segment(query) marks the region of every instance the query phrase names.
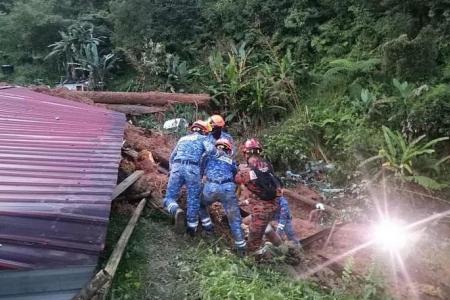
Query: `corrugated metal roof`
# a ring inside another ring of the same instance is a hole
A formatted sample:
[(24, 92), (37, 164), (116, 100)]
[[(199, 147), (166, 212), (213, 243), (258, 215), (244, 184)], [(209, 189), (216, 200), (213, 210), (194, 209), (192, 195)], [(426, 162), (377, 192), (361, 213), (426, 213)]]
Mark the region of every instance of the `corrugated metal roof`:
[(125, 118), (123, 114), (34, 92), (23, 88), (0, 89), (0, 269), (15, 269), (19, 270), (52, 268), (59, 267), (96, 265), (99, 251), (103, 250), (111, 203), (111, 195), (116, 183)]

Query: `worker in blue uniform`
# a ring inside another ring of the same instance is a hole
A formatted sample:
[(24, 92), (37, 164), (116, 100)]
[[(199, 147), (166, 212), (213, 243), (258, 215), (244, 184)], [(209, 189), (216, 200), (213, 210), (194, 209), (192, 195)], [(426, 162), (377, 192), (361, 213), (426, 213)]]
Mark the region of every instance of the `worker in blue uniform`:
[(217, 201), (220, 201), (224, 208), (234, 240), (236, 250), (240, 255), (244, 255), (246, 247), (246, 243), (244, 237), (241, 227), (242, 222), (236, 194), (236, 185), (233, 181), (237, 171), (237, 166), (232, 157), (232, 143), (226, 139), (219, 139), (215, 144), (217, 150), (216, 153), (208, 155), (204, 162), (204, 170), (206, 179), (203, 190), (200, 211), (200, 217), (203, 228), (206, 232), (213, 232), (213, 226), (207, 210), (208, 206)]
[(233, 155), (237, 154), (236, 153), (236, 149), (234, 146), (234, 141), (232, 137), (229, 133), (225, 131), (225, 121), (222, 116), (218, 115), (212, 115), (212, 116), (208, 118), (207, 122), (209, 123), (211, 127), (211, 131), (209, 135), (209, 139), (213, 145), (215, 144), (217, 140), (221, 139), (225, 139), (229, 141), (233, 146), (232, 152), (233, 150)]
[[(201, 161), (205, 153), (209, 151), (215, 151), (214, 147), (208, 140), (208, 134), (211, 129), (208, 123), (201, 120), (194, 122), (190, 129), (191, 133), (181, 138), (172, 152), (170, 158), (170, 171), (166, 194), (163, 203), (166, 210), (175, 217), (175, 227), (178, 232), (184, 231), (185, 221), (185, 216), (187, 225), (186, 229), (187, 233), (193, 236), (197, 230), (200, 203), (201, 185)], [(186, 217), (184, 211), (180, 208), (177, 202), (183, 185), (186, 185), (187, 191), (187, 210)]]

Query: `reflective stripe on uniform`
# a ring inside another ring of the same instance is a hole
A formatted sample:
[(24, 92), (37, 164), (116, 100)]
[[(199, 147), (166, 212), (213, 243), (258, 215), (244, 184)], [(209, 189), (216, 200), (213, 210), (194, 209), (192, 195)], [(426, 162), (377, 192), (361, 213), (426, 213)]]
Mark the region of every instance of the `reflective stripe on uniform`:
[(211, 219), (208, 217), (209, 218), (205, 218), (201, 220), (203, 226), (208, 226), (212, 225)]
[(173, 208), (175, 208), (175, 210), (179, 208), (177, 207), (179, 207), (177, 203), (170, 203), (167, 207), (167, 209), (169, 212), (172, 211)]
[(187, 222), (187, 226), (192, 228), (196, 228), (198, 225), (198, 221), (196, 222)]
[(235, 241), (235, 243), (236, 247), (241, 248), (246, 246), (246, 241), (244, 240), (240, 241)]

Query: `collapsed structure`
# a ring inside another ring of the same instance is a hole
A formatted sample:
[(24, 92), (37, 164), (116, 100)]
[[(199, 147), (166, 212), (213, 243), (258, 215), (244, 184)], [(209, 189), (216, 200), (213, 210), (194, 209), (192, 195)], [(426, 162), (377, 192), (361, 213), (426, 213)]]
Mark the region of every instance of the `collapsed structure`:
[(0, 94), (0, 176), (2, 182), (0, 189), (0, 299), (70, 299), (91, 277), (96, 267), (99, 254), (104, 248), (111, 203), (111, 196), (116, 183), (125, 123), (125, 115), (89, 105), (37, 93), (24, 88), (1, 87)]

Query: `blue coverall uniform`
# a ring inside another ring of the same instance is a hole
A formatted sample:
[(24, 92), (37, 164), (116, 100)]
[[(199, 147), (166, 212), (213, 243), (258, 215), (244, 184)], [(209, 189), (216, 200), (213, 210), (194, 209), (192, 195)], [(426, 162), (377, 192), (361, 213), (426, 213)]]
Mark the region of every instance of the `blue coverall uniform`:
[(164, 206), (171, 215), (174, 215), (179, 207), (177, 202), (182, 186), (185, 184), (187, 188), (187, 210), (186, 214), (187, 226), (194, 229), (198, 227), (198, 214), (200, 205), (201, 183), (201, 162), (203, 155), (209, 151), (214, 151), (215, 149), (212, 144), (208, 141), (208, 137), (195, 132), (181, 138), (172, 152), (170, 159), (170, 173), (166, 195), (164, 201)]
[(246, 244), (241, 227), (242, 222), (236, 194), (236, 185), (234, 182), (234, 177), (237, 171), (237, 165), (230, 155), (227, 154), (223, 151), (220, 150), (214, 154), (211, 154), (207, 156), (204, 162), (205, 168), (206, 182), (204, 186), (200, 210), (200, 216), (203, 227), (208, 230), (212, 229), (212, 223), (207, 210), (207, 207), (216, 201), (220, 201), (224, 207), (235, 243), (236, 248), (242, 248), (246, 246)]
[(278, 223), (277, 228), (277, 233), (285, 233), (288, 239), (296, 243), (299, 243), (299, 239), (293, 228), (292, 221), (292, 216), (291, 216), (289, 207), (287, 199), (282, 196), (278, 198), (279, 209), (277, 211), (275, 215), (275, 219)]

